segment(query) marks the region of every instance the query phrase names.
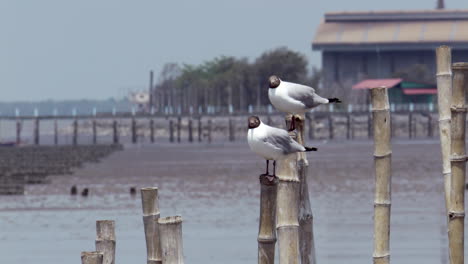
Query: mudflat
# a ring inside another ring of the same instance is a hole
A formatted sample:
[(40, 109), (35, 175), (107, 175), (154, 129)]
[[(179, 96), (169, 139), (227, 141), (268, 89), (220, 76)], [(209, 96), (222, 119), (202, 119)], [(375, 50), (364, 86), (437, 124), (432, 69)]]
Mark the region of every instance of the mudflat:
[[(191, 144), (158, 143), (153, 145), (128, 145), (125, 150), (113, 154), (98, 164), (88, 164), (71, 175), (52, 176), (49, 184), (27, 186), (25, 196), (0, 196), (0, 262), (12, 264), (27, 263), (80, 263), (80, 252), (94, 250), (95, 220), (111, 219), (116, 221), (116, 262), (121, 263), (146, 263), (146, 254), (140, 195), (130, 196), (129, 189), (133, 186), (138, 188), (156, 186), (160, 189), (161, 216), (182, 215), (184, 252), (186, 263), (211, 263), (215, 264), (253, 263), (257, 262), (257, 241), (260, 187), (257, 176), (264, 172), (265, 161), (250, 152), (246, 142), (235, 143)], [(374, 175), (372, 141), (315, 141), (307, 145), (318, 147), (320, 151), (308, 154), (309, 166), (308, 177), (313, 214), (317, 259), (319, 263), (368, 263), (372, 262)], [(448, 256), (442, 173), (439, 141), (393, 141), (392, 215), (391, 220), (391, 262), (402, 264), (425, 263), (447, 263)], [(69, 196), (71, 185), (77, 185), (79, 193), (85, 187), (89, 188), (89, 197)]]

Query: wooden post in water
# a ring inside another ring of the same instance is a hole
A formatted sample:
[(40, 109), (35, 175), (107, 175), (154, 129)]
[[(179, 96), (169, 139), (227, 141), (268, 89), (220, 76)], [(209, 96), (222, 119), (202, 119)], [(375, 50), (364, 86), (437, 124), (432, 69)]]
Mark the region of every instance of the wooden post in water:
[(180, 116), (178, 116), (177, 121), (177, 142), (180, 143), (181, 141), (181, 128), (182, 124), (181, 126), (182, 121)]
[(119, 142), (118, 124), (117, 120), (114, 119), (113, 122), (113, 144), (118, 144)]
[(78, 131), (78, 123), (77, 118), (74, 118), (73, 125), (73, 130), (72, 143), (75, 147), (77, 145)]
[(132, 117), (131, 124), (132, 141), (133, 144), (136, 144), (137, 142), (137, 125), (135, 117)]
[(351, 113), (348, 112), (346, 115), (346, 121), (347, 119), (346, 124), (346, 136), (348, 140), (351, 139)]
[(452, 103), (451, 112), (451, 175), (450, 198), (448, 218), (450, 261), (451, 264), (464, 264), (464, 234), (465, 204), (464, 200), (465, 196), (466, 151), (465, 146), (466, 111), (465, 98), (468, 87), (468, 63), (456, 63), (452, 65), (453, 77)]
[(81, 252), (81, 263), (84, 264), (103, 264), (103, 253), (94, 251), (95, 252)]
[(333, 139), (334, 137), (334, 132), (333, 121), (332, 112), (328, 112), (328, 121), (329, 135), (329, 139)]
[(56, 118), (54, 120), (54, 145), (58, 145), (58, 122)]
[(17, 119), (16, 122), (16, 144), (20, 144), (21, 142), (21, 137), (22, 123), (20, 119)]
[(413, 113), (411, 112), (409, 112), (408, 117), (408, 133), (409, 139), (412, 139), (413, 137), (413, 124), (412, 126), (413, 122), (412, 123), (413, 119)]
[(428, 116), (427, 131), (427, 136), (430, 138), (434, 137), (433, 136), (432, 119), (432, 116), (430, 112), (428, 112)]
[[(277, 161), (277, 175), (278, 179), (277, 202), (277, 227), (279, 254), (279, 264), (296, 264), (300, 263), (299, 246), (299, 222), (298, 218), (299, 212), (299, 192), (300, 190), (297, 166), (297, 154), (293, 154), (283, 160)], [(290, 120), (290, 115), (287, 119), (287, 127)]]
[(39, 145), (40, 143), (40, 120), (37, 116), (35, 119), (34, 136), (34, 143), (35, 145)]
[(151, 117), (149, 125), (150, 127), (150, 142), (153, 143), (155, 142), (155, 138), (154, 131), (155, 133), (154, 124), (154, 119), (152, 118)]
[(174, 123), (172, 119), (170, 119), (169, 122), (169, 140), (171, 143), (174, 142)]
[(93, 140), (93, 144), (96, 145), (97, 143), (97, 123), (96, 119), (93, 119), (92, 122), (92, 128)]
[(450, 190), (451, 170), (450, 159), (451, 125), (451, 109), (450, 111), (452, 92), (451, 48), (447, 46), (441, 46), (436, 49), (437, 73), (438, 110), (439, 114), (439, 133), (441, 145), (442, 161), (442, 174), (444, 179), (445, 201), (447, 215), (448, 217), (448, 211), (450, 200)]
[(198, 141), (201, 142), (202, 142), (202, 138), (203, 134), (202, 136), (203, 130), (201, 116), (199, 116), (198, 119)]
[(143, 212), (143, 219), (145, 234), (147, 253), (147, 264), (162, 264), (162, 259), (161, 252), (159, 231), (158, 220), (160, 217), (159, 203), (158, 192), (158, 188), (154, 187), (148, 188), (142, 188), (141, 191), (142, 206)]
[(367, 116), (367, 130), (368, 138), (371, 139), (372, 137), (372, 113), (368, 113)]
[(193, 121), (191, 117), (188, 122), (188, 140), (191, 144), (193, 141)]
[(261, 189), (260, 190), (260, 216), (259, 221), (258, 244), (258, 264), (273, 264), (274, 262), (276, 238), (276, 210), (277, 188), (278, 180), (269, 181), (264, 173), (259, 177)]
[(212, 121), (210, 118), (208, 121), (208, 130), (207, 128), (208, 132), (207, 130), (208, 138), (208, 143), (211, 143), (212, 139)]
[(162, 263), (167, 264), (184, 264), (183, 254), (182, 231), (182, 216), (170, 216), (172, 217), (159, 218), (158, 220), (160, 236), (160, 240), (162, 259)]
[(103, 256), (103, 264), (115, 264), (115, 251), (116, 247), (115, 230), (115, 221), (111, 220), (101, 220), (96, 222), (96, 227), (97, 237), (95, 243), (96, 251), (102, 252)]
[(233, 121), (230, 117), (228, 121), (229, 137), (229, 141), (231, 141), (231, 142), (235, 141), (235, 126)]
[[(305, 152), (297, 154), (297, 162), (299, 181), (299, 232), (299, 243), (301, 260), (300, 264), (317, 264), (316, 259), (313, 226), (313, 215), (310, 202), (308, 185), (307, 181), (308, 163), (307, 156)], [(297, 142), (304, 146), (305, 146), (304, 126), (305, 116), (295, 116), (296, 120)]]
[(376, 177), (375, 186), (374, 215), (374, 243), (373, 264), (386, 264), (390, 263), (390, 219), (391, 197), (391, 165), (390, 120), (388, 92), (386, 87), (380, 87), (371, 89), (374, 136), (374, 160)]

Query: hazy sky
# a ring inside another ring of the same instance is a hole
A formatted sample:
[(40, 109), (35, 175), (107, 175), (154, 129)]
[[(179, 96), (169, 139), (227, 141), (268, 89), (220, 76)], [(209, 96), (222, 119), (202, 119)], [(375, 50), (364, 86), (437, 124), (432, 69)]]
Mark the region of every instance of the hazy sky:
[[(311, 42), (315, 31), (325, 12), (334, 11), (402, 9), (433, 9), (437, 0), (325, 0), (306, 1), (252, 0), (168, 0), (10, 0), (0, 0), (0, 101), (27, 100), (97, 98), (122, 97), (130, 90), (147, 89), (149, 70), (154, 69), (157, 75), (163, 64), (169, 62), (197, 64), (221, 55), (254, 58), (266, 50), (282, 46), (304, 53), (309, 58), (311, 65), (320, 66), (320, 52), (311, 52)], [(446, 0), (446, 7), (452, 9), (468, 8), (467, 0)]]

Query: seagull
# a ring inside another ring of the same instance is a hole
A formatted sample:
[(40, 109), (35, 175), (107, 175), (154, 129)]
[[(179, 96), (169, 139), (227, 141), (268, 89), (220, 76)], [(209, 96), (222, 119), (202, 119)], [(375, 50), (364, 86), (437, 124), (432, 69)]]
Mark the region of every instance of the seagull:
[[(270, 101), (274, 107), (283, 112), (293, 114), (303, 114), (311, 109), (323, 104), (336, 103), (341, 103), (341, 100), (337, 98), (324, 98), (315, 93), (315, 89), (311, 87), (299, 84), (283, 81), (277, 76), (274, 75), (269, 77), (269, 89), (268, 94)], [(295, 121), (293, 117), (289, 131), (295, 130)]]
[[(304, 147), (300, 144), (291, 138), (286, 130), (281, 129), (269, 126), (261, 122), (258, 116), (251, 116), (248, 120), (248, 138), (247, 138), (249, 146), (252, 151), (266, 159), (266, 173), (261, 175), (265, 175), (269, 181), (273, 181), (276, 176), (276, 160), (280, 160), (285, 159), (288, 155), (300, 152), (313, 151), (317, 151), (317, 148)], [(268, 168), (270, 160), (273, 160), (273, 175), (270, 177)]]

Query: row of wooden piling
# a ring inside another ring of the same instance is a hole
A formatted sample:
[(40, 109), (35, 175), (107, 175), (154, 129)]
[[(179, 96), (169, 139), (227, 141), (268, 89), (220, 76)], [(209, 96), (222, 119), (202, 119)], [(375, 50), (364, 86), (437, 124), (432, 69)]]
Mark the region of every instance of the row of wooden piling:
[[(143, 217), (143, 223), (146, 243), (147, 255), (147, 264), (184, 264), (182, 236), (182, 216), (160, 217), (158, 188), (154, 187), (140, 189), (141, 193)], [(81, 258), (82, 264), (115, 264), (115, 251), (116, 247), (115, 230), (115, 221), (111, 220), (96, 221), (96, 226), (97, 236), (95, 246), (95, 251), (86, 251), (81, 253)]]

